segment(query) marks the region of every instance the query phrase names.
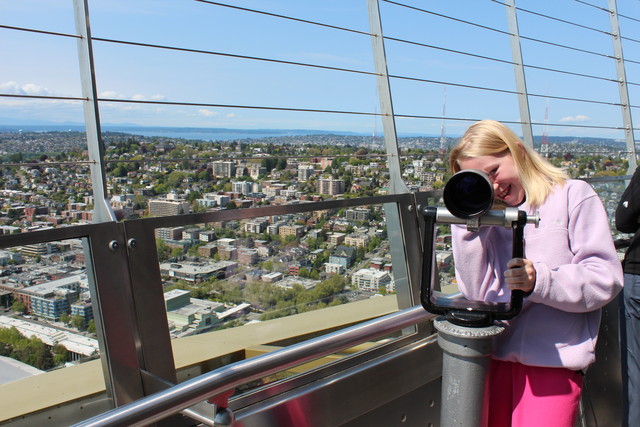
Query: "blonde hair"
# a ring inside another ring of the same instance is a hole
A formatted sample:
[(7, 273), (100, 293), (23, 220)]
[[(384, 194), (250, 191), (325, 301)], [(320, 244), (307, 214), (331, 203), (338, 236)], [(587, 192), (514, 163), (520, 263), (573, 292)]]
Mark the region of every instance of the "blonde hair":
[(471, 125), (451, 152), (449, 159), (450, 166), (453, 173), (460, 171), (459, 160), (488, 155), (498, 155), (507, 152), (512, 156), (523, 188), (525, 192), (527, 202), (534, 207), (540, 206), (544, 201), (555, 185), (564, 185), (568, 177), (565, 172), (551, 164), (531, 148), (522, 142), (513, 131), (503, 124), (493, 120), (482, 120)]

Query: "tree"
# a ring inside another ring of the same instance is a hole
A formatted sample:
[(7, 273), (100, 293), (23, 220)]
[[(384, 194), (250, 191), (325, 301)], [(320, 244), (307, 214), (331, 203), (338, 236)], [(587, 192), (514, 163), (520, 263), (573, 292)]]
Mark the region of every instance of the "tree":
[(69, 324), (71, 320), (71, 317), (66, 313), (65, 313), (61, 315), (59, 321), (66, 324)]
[(310, 276), (310, 271), (306, 268), (302, 267), (304, 268), (300, 268), (298, 272), (298, 276), (301, 277), (306, 278)]
[(158, 259), (161, 262), (166, 261), (170, 256), (171, 252), (171, 248), (161, 239), (156, 239), (156, 243)]
[(54, 346), (52, 350), (53, 354), (53, 361), (54, 365), (61, 365), (63, 364), (69, 360), (69, 351), (63, 346), (58, 344)]
[(177, 247), (176, 247), (171, 250), (171, 257), (174, 258), (178, 258), (182, 256), (183, 255), (183, 251), (181, 248)]
[(85, 320), (82, 316), (78, 315), (74, 315), (71, 319), (71, 325), (75, 328), (79, 330), (84, 330), (85, 328)]
[(20, 300), (15, 300), (12, 305), (12, 310), (19, 313), (24, 313), (26, 312), (26, 308), (22, 301)]
[(7, 210), (7, 217), (11, 219), (11, 220), (15, 220), (19, 219), (21, 215), (19, 211), (15, 209), (11, 208)]
[(95, 321), (96, 320), (92, 319), (88, 322), (87, 329), (87, 331), (92, 334), (95, 334), (96, 332), (96, 326)]
[(15, 327), (10, 328), (0, 328), (0, 355), (7, 356), (42, 370), (51, 369), (54, 365), (53, 355), (46, 345), (42, 341), (35, 337), (29, 338), (24, 337)]

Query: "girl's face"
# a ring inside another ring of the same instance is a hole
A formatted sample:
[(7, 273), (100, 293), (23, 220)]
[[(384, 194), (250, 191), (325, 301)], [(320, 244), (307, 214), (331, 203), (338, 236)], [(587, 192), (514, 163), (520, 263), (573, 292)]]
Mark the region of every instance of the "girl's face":
[(494, 194), (495, 198), (500, 200), (512, 207), (520, 205), (525, 200), (525, 191), (521, 184), (519, 177), (512, 155), (508, 152), (497, 155), (490, 155), (468, 158), (462, 158), (457, 162), (462, 170), (469, 169), (481, 170), (487, 174), (493, 183)]

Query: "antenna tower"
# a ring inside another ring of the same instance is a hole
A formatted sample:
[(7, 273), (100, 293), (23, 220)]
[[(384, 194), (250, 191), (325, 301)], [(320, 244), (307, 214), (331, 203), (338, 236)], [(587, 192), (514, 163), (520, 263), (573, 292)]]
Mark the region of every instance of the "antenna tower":
[(442, 120), (441, 128), (440, 145), (440, 151), (439, 149), (440, 154), (444, 154), (445, 152), (445, 144), (446, 140), (445, 133), (445, 128), (446, 106), (446, 87), (445, 85), (444, 92), (444, 99), (443, 103)]
[(545, 124), (543, 130), (541, 144), (541, 150), (540, 148), (541, 153), (544, 157), (548, 157), (549, 146), (548, 129), (548, 97), (546, 101), (545, 116)]

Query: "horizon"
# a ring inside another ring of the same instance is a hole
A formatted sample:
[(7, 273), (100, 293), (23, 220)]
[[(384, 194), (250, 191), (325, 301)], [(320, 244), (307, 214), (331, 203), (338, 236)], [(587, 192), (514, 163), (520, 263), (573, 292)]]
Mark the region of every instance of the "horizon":
[[(196, 2), (163, 3), (141, 0), (133, 6), (126, 0), (90, 1), (91, 24), (96, 64), (96, 80), (103, 127), (128, 125), (203, 128), (256, 129), (316, 129), (321, 132), (349, 132), (374, 135), (382, 132), (366, 5), (333, 0), (314, 3), (275, 0), (250, 11), (239, 9), (256, 7), (254, 1), (240, 0), (231, 5)], [(404, 5), (381, 1), (380, 5), (393, 93), (397, 135), (452, 135), (461, 135), (470, 123), (487, 117), (502, 121), (521, 133), (509, 33), (504, 3), (463, 0), (433, 4), (427, 12), (418, 0), (407, 0)], [(521, 38), (526, 63), (536, 63), (526, 69), (533, 133), (566, 136), (623, 139), (624, 133), (608, 17), (603, 11), (580, 4), (518, 0)], [(0, 116), (15, 120), (44, 120), (61, 123), (83, 122), (76, 42), (67, 45), (68, 37), (52, 40), (43, 34), (0, 27), (0, 53), (7, 58), (0, 73)], [(0, 0), (0, 13), (5, 20), (26, 28), (71, 35), (76, 34), (71, 3)], [(637, 27), (629, 24), (628, 16), (640, 16), (640, 4), (619, 2), (625, 41), (625, 58), (640, 57), (640, 47), (632, 43)], [(527, 10), (579, 24), (566, 28)], [(631, 98), (640, 92), (640, 87), (628, 86)], [(575, 102), (583, 99), (587, 88), (592, 102)], [(561, 43), (575, 44), (575, 49), (562, 49)], [(104, 42), (108, 40), (125, 40), (122, 44)], [(251, 30), (260, 27), (260, 38)], [(171, 47), (167, 51), (151, 45)], [(547, 40), (559, 43), (551, 47)], [(436, 41), (444, 46), (431, 46)]]
[[(368, 137), (383, 139), (385, 135), (371, 135), (363, 133), (333, 130), (301, 129), (255, 129), (169, 126), (146, 126), (130, 124), (124, 125), (106, 123), (101, 126), (102, 132), (111, 132), (150, 137), (176, 138), (190, 140), (214, 141), (212, 140), (224, 141), (236, 139), (252, 139), (304, 136), (329, 136), (334, 135), (339, 136)], [(24, 131), (37, 133), (46, 132), (85, 132), (85, 125), (78, 123), (56, 124), (51, 123), (31, 124), (5, 124), (0, 118), (0, 132), (15, 133)], [(537, 143), (544, 137), (548, 138), (550, 143), (552, 138), (559, 142), (569, 139), (578, 140), (596, 140), (624, 144), (625, 140), (621, 139), (593, 136), (553, 135), (534, 135), (534, 139)], [(442, 138), (442, 135), (411, 134), (397, 134), (398, 139), (415, 138)], [(212, 138), (188, 138), (174, 134), (191, 134), (211, 134)], [(443, 135), (448, 139), (459, 139), (461, 135)]]

